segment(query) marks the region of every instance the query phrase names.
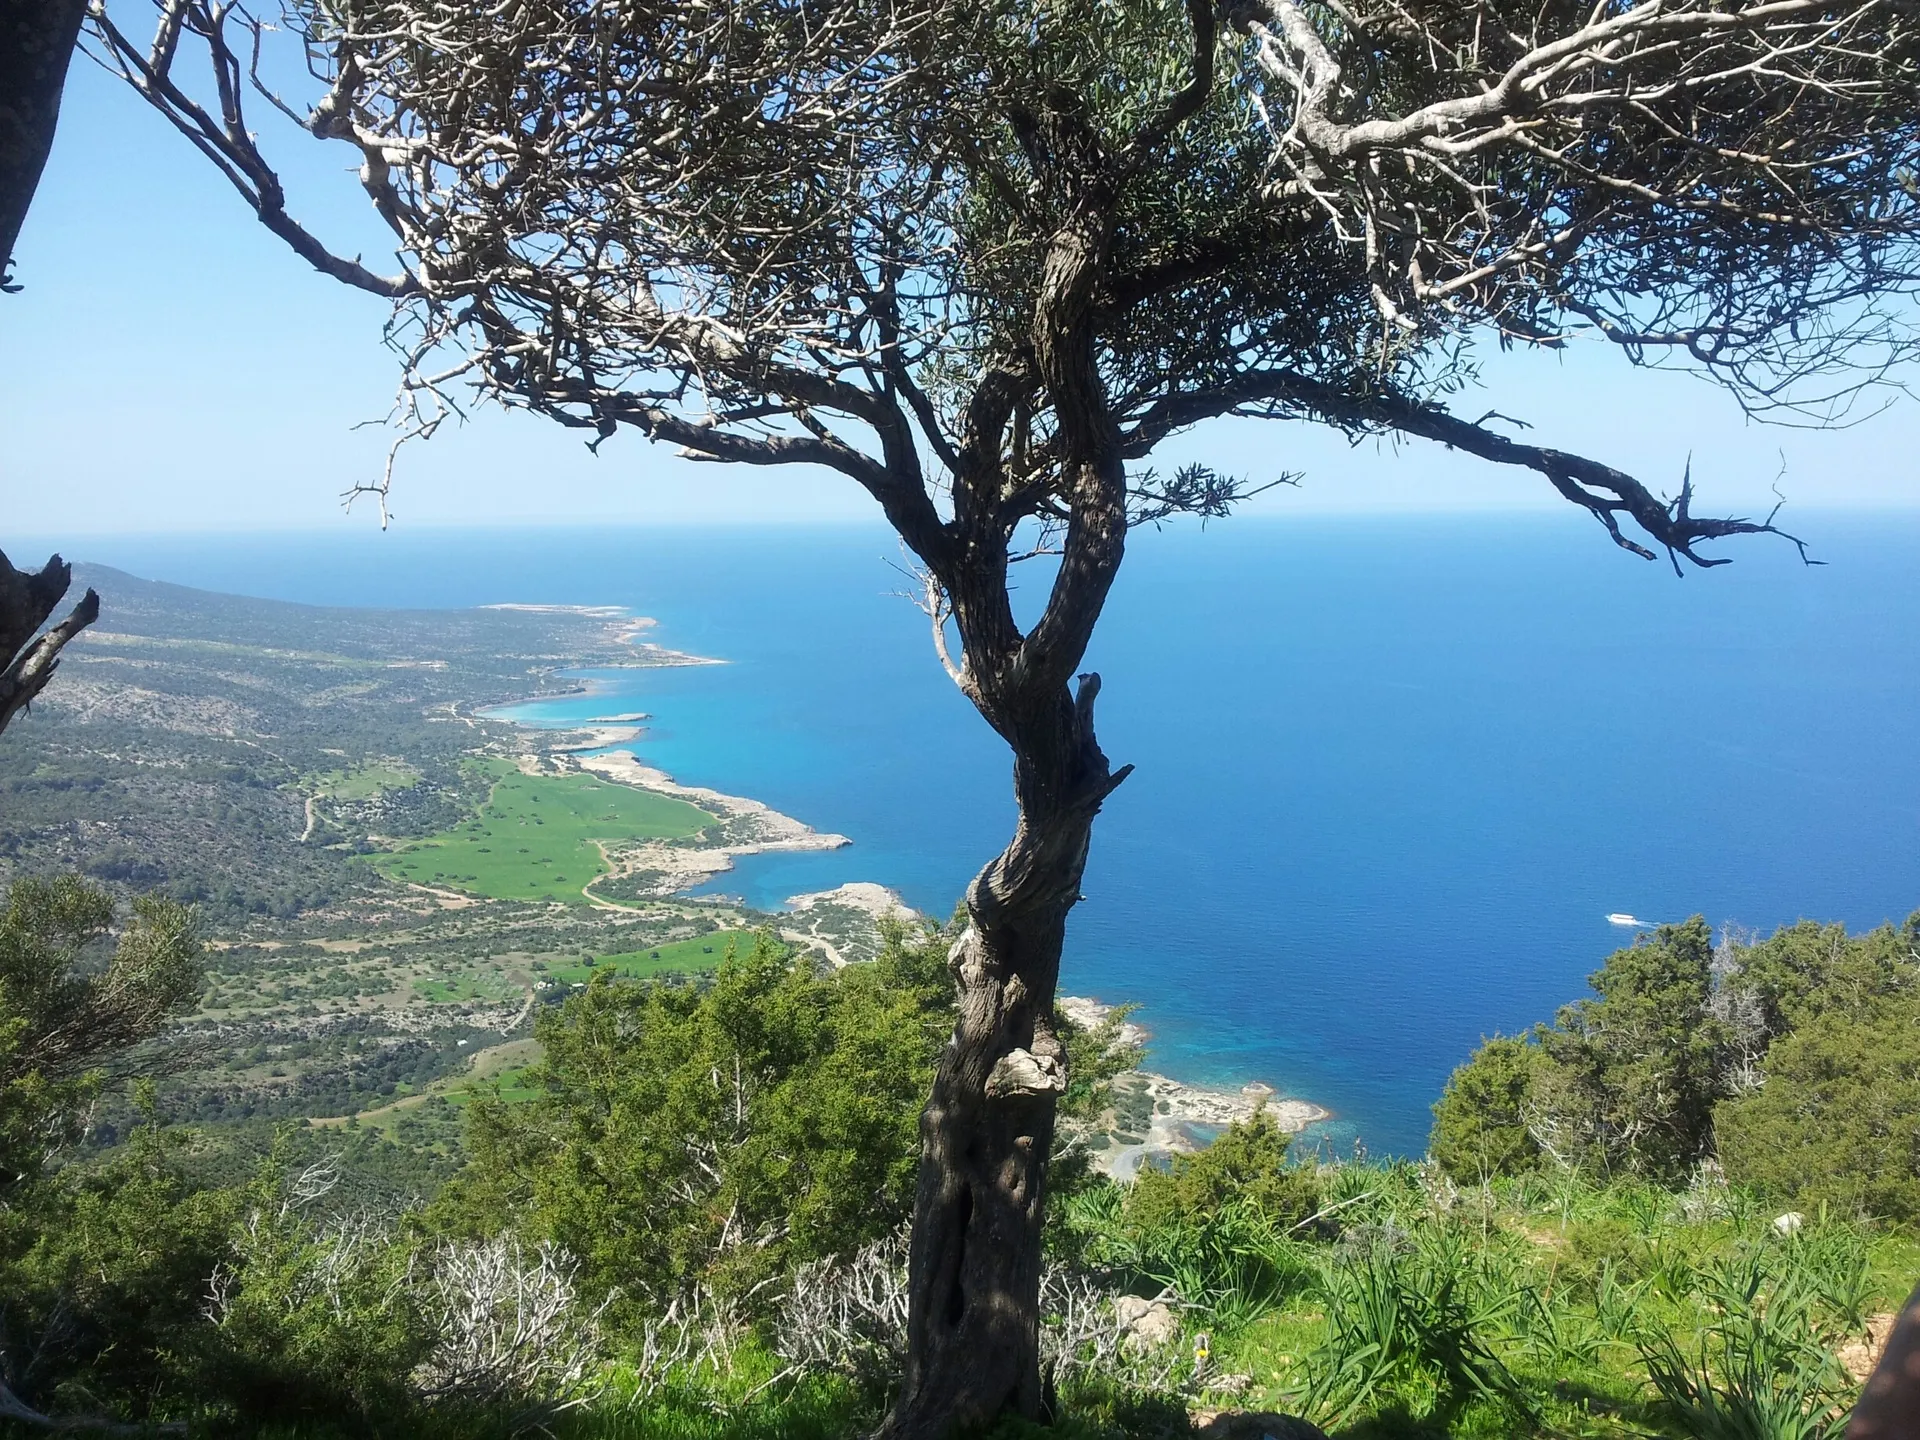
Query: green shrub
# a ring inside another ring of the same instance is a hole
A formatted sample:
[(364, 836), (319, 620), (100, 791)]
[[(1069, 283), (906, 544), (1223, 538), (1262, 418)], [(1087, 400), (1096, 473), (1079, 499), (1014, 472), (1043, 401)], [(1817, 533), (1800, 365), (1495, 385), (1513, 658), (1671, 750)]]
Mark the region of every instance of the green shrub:
[(1309, 1218), (1320, 1206), (1320, 1189), (1313, 1170), (1287, 1165), (1291, 1138), (1262, 1105), (1250, 1119), (1231, 1125), (1202, 1151), (1174, 1156), (1166, 1170), (1144, 1168), (1130, 1190), (1126, 1208), (1129, 1223), (1144, 1228), (1214, 1215), (1234, 1204), (1271, 1223), (1290, 1226)]
[(1528, 1127), (1526, 1115), (1534, 1077), (1546, 1061), (1538, 1046), (1521, 1038), (1497, 1036), (1483, 1042), (1468, 1061), (1453, 1072), (1440, 1099), (1433, 1106), (1434, 1121), (1428, 1153), (1450, 1177), (1463, 1182), (1480, 1182), (1492, 1177), (1517, 1175), (1538, 1167), (1543, 1159)]
[(1920, 1224), (1920, 995), (1875, 998), (1857, 1010), (1826, 1009), (1771, 1046), (1763, 1066), (1764, 1083), (1756, 1090), (1720, 1105), (1715, 1118), (1721, 1157), (1730, 1178), (1759, 1187), (1780, 1203), (1811, 1210), (1823, 1205), (1908, 1226)]
[(536, 1026), (546, 1054), (520, 1081), (540, 1093), (527, 1104), (480, 1098), (469, 1107), (469, 1165), (436, 1203), (430, 1221), (443, 1233), (490, 1235), (506, 1229), (557, 1243), (579, 1259), (588, 1291), (613, 1298), (613, 1319), (630, 1329), (694, 1286), (743, 1297), (805, 1260), (846, 1253), (898, 1227), (910, 1209), (919, 1153), (917, 1113), (953, 1019), (943, 936), (893, 933), (878, 960), (821, 975), (765, 935), (744, 955), (730, 951), (708, 986), (623, 982), (604, 972)]

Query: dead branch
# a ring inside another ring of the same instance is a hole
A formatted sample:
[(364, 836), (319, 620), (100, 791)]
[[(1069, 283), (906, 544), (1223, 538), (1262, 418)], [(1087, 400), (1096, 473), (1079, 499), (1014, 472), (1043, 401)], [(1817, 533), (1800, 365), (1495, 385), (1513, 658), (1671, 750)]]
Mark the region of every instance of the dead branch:
[(19, 572), (0, 552), (0, 662), (0, 732), (45, 689), (58, 666), (60, 652), (72, 638), (98, 618), (101, 601), (90, 587), (72, 611), (59, 623), (42, 630), (71, 584), (71, 567), (55, 554), (39, 572)]

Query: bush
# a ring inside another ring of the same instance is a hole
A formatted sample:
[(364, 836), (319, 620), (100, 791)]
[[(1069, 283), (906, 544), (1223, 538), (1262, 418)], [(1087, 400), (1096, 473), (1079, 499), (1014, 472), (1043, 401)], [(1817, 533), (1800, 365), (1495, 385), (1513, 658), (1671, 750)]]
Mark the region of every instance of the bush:
[(1779, 1202), (1810, 1210), (1822, 1206), (1909, 1226), (1920, 1224), (1920, 996), (1877, 1000), (1857, 1012), (1829, 1008), (1771, 1047), (1764, 1062), (1761, 1088), (1720, 1106), (1715, 1119), (1721, 1157), (1730, 1179), (1758, 1186)]
[(1195, 1153), (1175, 1155), (1166, 1170), (1143, 1169), (1128, 1195), (1126, 1213), (1129, 1224), (1142, 1229), (1211, 1217), (1235, 1205), (1274, 1225), (1290, 1226), (1305, 1220), (1320, 1206), (1320, 1190), (1312, 1170), (1287, 1166), (1291, 1138), (1263, 1106), (1248, 1120), (1231, 1125), (1206, 1148)]
[(1455, 1071), (1435, 1108), (1429, 1153), (1450, 1177), (1467, 1184), (1553, 1167), (1679, 1184), (1703, 1164), (1720, 1164), (1730, 1179), (1753, 1186), (1780, 1203), (1829, 1204), (1907, 1225), (1920, 1223), (1920, 996), (1920, 913), (1904, 923), (1850, 938), (1842, 927), (1801, 922), (1754, 944), (1724, 940), (1716, 951), (1699, 916), (1614, 953), (1590, 980), (1596, 996), (1562, 1008), (1553, 1026), (1538, 1027), (1525, 1038), (1494, 1037)]
[(1465, 1182), (1480, 1182), (1492, 1177), (1518, 1175), (1537, 1168), (1543, 1159), (1528, 1126), (1527, 1111), (1532, 1101), (1532, 1084), (1546, 1060), (1540, 1048), (1524, 1039), (1497, 1036), (1484, 1042), (1467, 1062), (1454, 1070), (1440, 1099), (1433, 1106), (1434, 1121), (1428, 1153), (1450, 1177)]
[(952, 1023), (944, 937), (894, 932), (878, 960), (821, 975), (764, 934), (745, 955), (730, 952), (708, 986), (623, 982), (604, 972), (536, 1026), (546, 1057), (522, 1079), (541, 1094), (528, 1104), (477, 1099), (469, 1109), (470, 1163), (434, 1206), (430, 1221), (443, 1233), (486, 1237), (510, 1228), (579, 1256), (583, 1286), (595, 1296), (615, 1297), (609, 1319), (631, 1335), (670, 1300), (708, 1289), (723, 1299), (756, 1293), (803, 1261), (850, 1253), (901, 1224), (910, 1210), (918, 1163), (917, 1111)]

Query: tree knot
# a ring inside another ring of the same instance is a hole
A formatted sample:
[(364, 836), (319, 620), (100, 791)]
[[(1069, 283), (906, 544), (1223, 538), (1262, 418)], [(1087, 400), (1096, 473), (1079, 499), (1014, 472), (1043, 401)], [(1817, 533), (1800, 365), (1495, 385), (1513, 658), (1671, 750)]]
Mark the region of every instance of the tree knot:
[(1052, 1055), (1036, 1055), (1024, 1048), (1017, 1048), (1000, 1057), (986, 1082), (985, 1093), (991, 1099), (1025, 1096), (1032, 1097), (1063, 1094), (1067, 1087), (1066, 1071), (1061, 1059)]

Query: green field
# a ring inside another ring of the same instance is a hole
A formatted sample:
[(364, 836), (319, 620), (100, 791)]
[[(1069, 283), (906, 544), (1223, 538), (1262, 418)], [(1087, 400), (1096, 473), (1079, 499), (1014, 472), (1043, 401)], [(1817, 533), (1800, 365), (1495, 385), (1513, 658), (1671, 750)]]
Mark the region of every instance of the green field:
[(475, 1000), (500, 1001), (520, 992), (518, 988), (496, 972), (473, 971), (457, 975), (427, 979), (415, 979), (413, 989), (430, 1003), (446, 1003)]
[(717, 932), (669, 943), (649, 949), (598, 957), (593, 965), (581, 964), (551, 967), (546, 973), (551, 982), (576, 983), (587, 981), (598, 972), (610, 969), (625, 978), (647, 978), (669, 973), (691, 973), (716, 969), (725, 958), (730, 946), (737, 945), (743, 954), (752, 946), (753, 932), (744, 929)]
[(526, 1079), (530, 1066), (522, 1065), (500, 1071), (483, 1079), (475, 1079), (462, 1086), (447, 1092), (448, 1101), (457, 1107), (469, 1104), (477, 1093), (510, 1104), (523, 1104), (539, 1099), (545, 1092), (544, 1088), (530, 1085)]
[(335, 770), (316, 776), (312, 783), (318, 797), (349, 801), (370, 799), (388, 790), (409, 788), (420, 780), (419, 773), (406, 765), (381, 763), (362, 766), (352, 770)]
[(595, 841), (616, 843), (645, 839), (689, 838), (714, 822), (715, 817), (686, 802), (584, 774), (529, 777), (505, 761), (479, 762), (492, 784), (488, 798), (471, 821), (373, 860), (383, 873), (396, 880), (444, 887), (490, 898), (583, 902), (582, 889), (609, 869)]

